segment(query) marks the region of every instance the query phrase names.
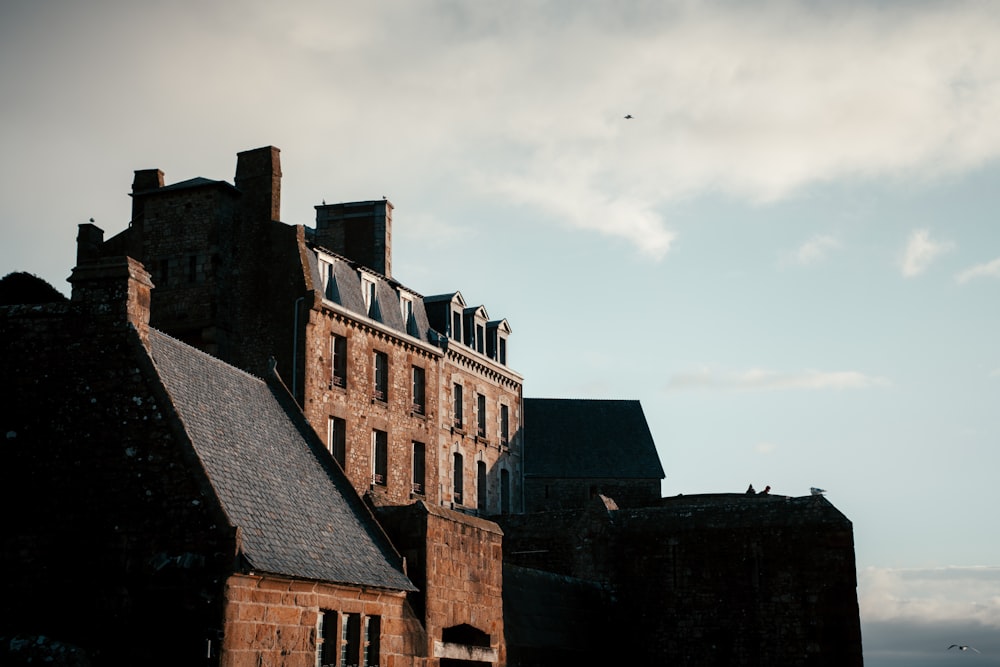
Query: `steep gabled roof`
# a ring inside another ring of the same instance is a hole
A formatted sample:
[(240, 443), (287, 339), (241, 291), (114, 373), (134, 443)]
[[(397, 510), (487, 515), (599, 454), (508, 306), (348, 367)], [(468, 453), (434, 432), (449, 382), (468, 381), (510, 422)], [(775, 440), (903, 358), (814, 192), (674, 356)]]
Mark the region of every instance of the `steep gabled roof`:
[(154, 330), (149, 331), (149, 343), (152, 361), (229, 521), (241, 529), (243, 555), (255, 571), (326, 581), (401, 590), (415, 590), (403, 572), (400, 560), (371, 514), (300, 413), (290, 410), (283, 390)]
[(665, 476), (639, 400), (546, 399), (524, 398), (524, 455), (526, 477), (649, 479), (661, 479)]

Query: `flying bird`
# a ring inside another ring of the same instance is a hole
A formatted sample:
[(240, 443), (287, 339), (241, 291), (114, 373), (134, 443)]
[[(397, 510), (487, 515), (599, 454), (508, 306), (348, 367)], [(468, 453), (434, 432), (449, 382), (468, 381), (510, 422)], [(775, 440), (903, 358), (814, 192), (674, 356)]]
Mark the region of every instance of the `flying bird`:
[(961, 651), (965, 651), (972, 650), (978, 653), (982, 653), (974, 647), (972, 647), (967, 645), (963, 645), (953, 644), (948, 647), (948, 651), (953, 648), (957, 648)]
[(623, 117), (626, 119), (631, 119), (634, 117), (630, 114), (628, 114)]
[(819, 488), (815, 487), (810, 487), (811, 496), (812, 495), (822, 495), (826, 493), (826, 490), (824, 489)]

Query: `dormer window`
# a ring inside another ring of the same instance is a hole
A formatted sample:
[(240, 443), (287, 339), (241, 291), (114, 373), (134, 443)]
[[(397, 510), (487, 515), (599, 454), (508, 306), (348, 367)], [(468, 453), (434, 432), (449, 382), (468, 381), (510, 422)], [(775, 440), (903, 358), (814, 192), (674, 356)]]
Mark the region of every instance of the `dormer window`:
[(366, 275), (362, 275), (362, 283), (363, 297), (367, 316), (375, 320), (379, 320), (379, 306), (377, 297), (376, 284), (374, 279)]
[(463, 340), (462, 333), (462, 315), (460, 311), (453, 311), (452, 314), (451, 338), (455, 340), (461, 341)]
[(408, 295), (400, 294), (400, 307), (405, 331), (411, 335), (417, 335), (417, 330), (413, 312), (413, 299)]

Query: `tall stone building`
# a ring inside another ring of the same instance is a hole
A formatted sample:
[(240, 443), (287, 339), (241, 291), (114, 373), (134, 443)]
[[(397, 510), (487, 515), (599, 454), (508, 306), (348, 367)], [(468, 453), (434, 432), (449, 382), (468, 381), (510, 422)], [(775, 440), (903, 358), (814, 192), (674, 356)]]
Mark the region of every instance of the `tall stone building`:
[(93, 223), (79, 226), (72, 302), (39, 304), (6, 295), (0, 325), (6, 395), (0, 422), (8, 444), (0, 453), (3, 500), (14, 516), (0, 538), (0, 569), (18, 574), (0, 580), (0, 662), (77, 664), (46, 637), (77, 644), (94, 664), (308, 665), (434, 667), (648, 664), (861, 667), (852, 524), (824, 498), (726, 494), (659, 498), (664, 471), (638, 401), (523, 398), (523, 378), (509, 366), (510, 325), (457, 291), (424, 297), (392, 275), (392, 205), (387, 199), (317, 206), (314, 227), (280, 223), (281, 166), (276, 147), (240, 152), (233, 184), (199, 177), (167, 186), (159, 169), (135, 171), (129, 226), (109, 239)]

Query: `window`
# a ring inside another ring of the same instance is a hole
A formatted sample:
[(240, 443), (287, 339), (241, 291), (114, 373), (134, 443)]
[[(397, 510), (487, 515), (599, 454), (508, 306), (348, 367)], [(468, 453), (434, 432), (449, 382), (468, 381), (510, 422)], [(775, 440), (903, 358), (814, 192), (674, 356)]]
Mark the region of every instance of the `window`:
[(413, 493), (424, 494), (425, 476), (426, 472), (425, 467), (425, 446), (423, 442), (412, 441), (412, 489)]
[(412, 366), (412, 399), (413, 411), (418, 414), (425, 414), (426, 402), (425, 368), (417, 366)]
[(507, 363), (507, 352), (506, 339), (501, 337), (499, 340), (499, 357), (498, 361), (505, 366)]
[(187, 278), (189, 283), (195, 283), (197, 280), (197, 256), (191, 255), (188, 259), (188, 274)]
[(509, 441), (509, 406), (502, 404), (500, 408), (500, 442), (501, 446), (506, 446)]
[(364, 636), (365, 640), (364, 653), (365, 660), (363, 664), (364, 667), (378, 667), (380, 664), (380, 644), (381, 624), (379, 616), (367, 616), (364, 620)]
[(487, 470), (485, 461), (479, 461), (477, 464), (477, 506), (480, 512), (485, 512), (487, 508)]
[(404, 328), (407, 333), (411, 335), (417, 335), (417, 331), (416, 324), (413, 312), (413, 301), (411, 297), (401, 294), (400, 299), (401, 314), (403, 319)]
[(476, 329), (475, 348), (477, 352), (482, 353), (484, 352), (485, 331), (483, 326), (477, 324)]
[(462, 316), (460, 312), (453, 311), (452, 318), (452, 328), (451, 337), (456, 340), (462, 341)]
[(464, 479), (463, 470), (463, 456), (456, 452), (453, 456), (453, 502), (460, 505), (462, 503)]
[(328, 421), (328, 429), (327, 448), (343, 469), (346, 465), (346, 420), (335, 417), (330, 417)]
[(379, 486), (386, 486), (387, 482), (387, 456), (388, 452), (387, 441), (387, 432), (375, 429), (372, 435), (372, 484)]
[(463, 427), (463, 398), (462, 393), (463, 389), (461, 384), (455, 383), (453, 390), (453, 415), (454, 427), (460, 429)]
[(487, 422), (486, 397), (482, 394), (477, 394), (477, 435), (481, 438), (486, 438)]
[(367, 276), (362, 276), (362, 283), (363, 297), (367, 315), (374, 319), (377, 307), (376, 284), (373, 279)]
[(334, 611), (321, 610), (318, 615), (317, 626), (317, 667), (339, 667), (338, 634), (338, 613)]
[(356, 666), (360, 664), (361, 648), (361, 618), (360, 614), (344, 614), (342, 623), (340, 661), (341, 667)]
[(388, 402), (388, 356), (385, 352), (375, 351), (374, 356), (374, 398), (382, 402)]
[[(510, 475), (508, 470), (502, 468), (500, 475), (500, 496), (501, 514), (510, 514), (510, 497), (511, 493), (510, 486)], [(548, 488), (546, 485), (546, 498), (548, 494)]]
[(336, 334), (332, 334), (330, 347), (331, 371), (330, 388), (337, 387), (346, 388), (347, 378), (347, 338)]

